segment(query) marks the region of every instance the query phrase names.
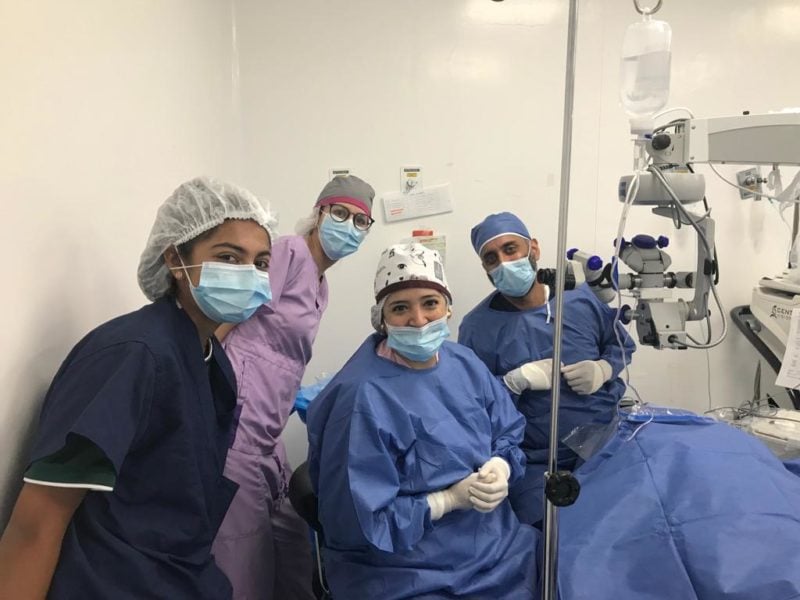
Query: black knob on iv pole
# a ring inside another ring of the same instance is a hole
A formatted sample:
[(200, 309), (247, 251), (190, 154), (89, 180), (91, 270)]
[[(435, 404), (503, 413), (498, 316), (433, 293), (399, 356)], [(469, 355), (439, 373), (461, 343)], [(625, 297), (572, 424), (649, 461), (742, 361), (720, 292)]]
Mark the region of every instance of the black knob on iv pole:
[(570, 471), (557, 471), (554, 473), (546, 473), (545, 495), (552, 504), (559, 507), (571, 506), (578, 499), (580, 492), (580, 483)]

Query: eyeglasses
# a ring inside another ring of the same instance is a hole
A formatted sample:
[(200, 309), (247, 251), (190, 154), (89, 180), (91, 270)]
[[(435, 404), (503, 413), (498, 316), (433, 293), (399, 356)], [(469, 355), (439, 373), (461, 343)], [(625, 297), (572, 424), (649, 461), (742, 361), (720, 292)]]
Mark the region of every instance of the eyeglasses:
[(375, 220), (365, 213), (352, 213), (345, 205), (333, 203), (333, 204), (328, 205), (328, 212), (333, 220), (339, 222), (344, 222), (352, 217), (353, 223), (356, 229), (363, 231), (369, 230)]

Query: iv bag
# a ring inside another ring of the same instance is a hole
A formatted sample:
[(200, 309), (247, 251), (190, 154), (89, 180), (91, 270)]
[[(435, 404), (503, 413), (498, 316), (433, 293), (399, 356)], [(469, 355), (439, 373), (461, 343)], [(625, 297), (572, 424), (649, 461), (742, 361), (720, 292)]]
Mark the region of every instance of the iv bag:
[(671, 55), (671, 28), (667, 22), (652, 19), (648, 14), (641, 22), (633, 23), (627, 28), (623, 43), (621, 62), (620, 96), (623, 107), (631, 120), (648, 120), (666, 105), (669, 96)]

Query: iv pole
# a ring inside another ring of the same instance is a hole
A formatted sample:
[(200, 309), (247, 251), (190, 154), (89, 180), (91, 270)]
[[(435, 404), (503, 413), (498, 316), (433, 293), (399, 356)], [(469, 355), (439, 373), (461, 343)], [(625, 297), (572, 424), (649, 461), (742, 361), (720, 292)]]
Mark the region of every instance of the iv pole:
[[(578, 0), (570, 0), (568, 26), (564, 111), (562, 137), (562, 153), (556, 279), (556, 300), (553, 362), (551, 380), (559, 383), (562, 346), (563, 318), (563, 297), (566, 268), (566, 243), (571, 163), (571, 150), (573, 117)], [(544, 563), (544, 575), (542, 583), (542, 600), (557, 600), (558, 594), (557, 568), (558, 550), (558, 507), (571, 505), (577, 498), (580, 486), (570, 472), (557, 472), (558, 422), (558, 415), (560, 400), (560, 384), (555, 384), (552, 389), (551, 422), (549, 443), (548, 470), (545, 474)], [(632, 0), (636, 11), (643, 15), (655, 14), (661, 7), (664, 0), (658, 0), (654, 7), (647, 9), (641, 7), (638, 0)], [(795, 205), (795, 235), (800, 221), (800, 207)]]
[[(566, 270), (566, 244), (571, 164), (571, 151), (573, 116), (578, 0), (570, 0), (568, 25), (567, 51), (562, 139), (562, 151), (557, 250), (554, 344), (551, 380), (554, 384), (552, 388), (551, 420), (549, 444), (548, 470), (545, 475), (546, 483), (546, 498), (544, 526), (544, 575), (542, 585), (542, 600), (557, 600), (558, 513), (551, 492), (559, 483), (557, 474), (558, 418), (560, 398), (560, 370), (562, 346), (564, 286)], [(577, 490), (572, 501), (577, 497)], [(570, 485), (569, 480), (563, 484)]]
[[(556, 300), (553, 362), (551, 380), (559, 383), (562, 346), (563, 318), (563, 297), (566, 268), (566, 241), (568, 214), (574, 95), (578, 0), (570, 0), (568, 28), (564, 110), (562, 137), (562, 153), (556, 279)], [(579, 485), (570, 472), (557, 472), (558, 416), (560, 400), (560, 383), (552, 387), (551, 418), (548, 463), (548, 470), (545, 474), (544, 565), (544, 575), (542, 583), (542, 600), (557, 600), (558, 594), (557, 565), (558, 553), (558, 506), (568, 506), (576, 500), (579, 492)], [(633, 0), (634, 7), (641, 15), (655, 14), (661, 7), (663, 0), (658, 0), (655, 6), (649, 9), (642, 9), (638, 0)], [(795, 224), (800, 220), (800, 209), (795, 205)]]

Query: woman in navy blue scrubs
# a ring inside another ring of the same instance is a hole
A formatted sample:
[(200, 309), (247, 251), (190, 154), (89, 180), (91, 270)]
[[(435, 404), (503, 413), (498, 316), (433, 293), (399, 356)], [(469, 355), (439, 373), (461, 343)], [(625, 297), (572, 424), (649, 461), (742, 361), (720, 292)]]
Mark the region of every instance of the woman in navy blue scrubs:
[(253, 195), (231, 185), (200, 177), (181, 185), (159, 210), (138, 270), (140, 287), (153, 303), (99, 326), (76, 345), (58, 371), (46, 396), (24, 484), (0, 544), (0, 598), (105, 599), (229, 599), (230, 585), (212, 559), (211, 544), (237, 486), (222, 476), (236, 402), (235, 381), (231, 366), (213, 333), (221, 322), (242, 322), (271, 297), (267, 275), (274, 220)]

